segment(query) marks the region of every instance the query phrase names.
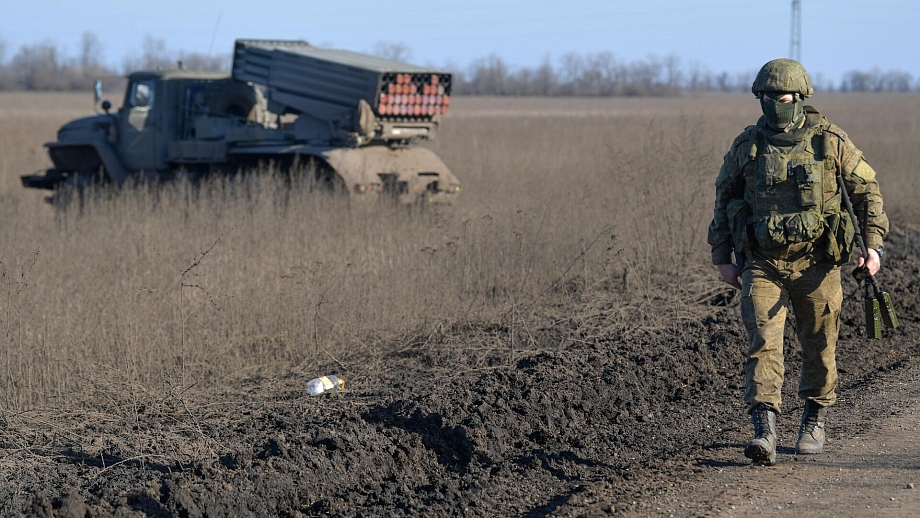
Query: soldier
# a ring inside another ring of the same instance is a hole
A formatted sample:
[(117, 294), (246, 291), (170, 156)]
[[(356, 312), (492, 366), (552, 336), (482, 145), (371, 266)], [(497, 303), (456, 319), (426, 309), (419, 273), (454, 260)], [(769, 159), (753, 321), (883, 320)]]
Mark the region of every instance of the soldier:
[(776, 416), (781, 412), (781, 389), (784, 377), (783, 336), (787, 305), (791, 305), (796, 319), (796, 330), (802, 351), (802, 368), (798, 393), (805, 402), (795, 452), (801, 454), (823, 453), (825, 419), (828, 407), (835, 403), (837, 379), (835, 348), (838, 337), (842, 299), (840, 266), (849, 262), (856, 230), (842, 205), (836, 175), (842, 176), (853, 205), (862, 206), (868, 259), (858, 258), (858, 267), (877, 273), (888, 224), (874, 171), (844, 132), (803, 101), (815, 92), (804, 66), (791, 59), (776, 59), (765, 64), (755, 78), (751, 91), (760, 100), (763, 116), (734, 140), (717, 177), (714, 215), (707, 237), (722, 280), (741, 291), (741, 313), (750, 340), (745, 366), (746, 382), (745, 400), (752, 419), (755, 434), (743, 452), (757, 464), (774, 465), (776, 454)]

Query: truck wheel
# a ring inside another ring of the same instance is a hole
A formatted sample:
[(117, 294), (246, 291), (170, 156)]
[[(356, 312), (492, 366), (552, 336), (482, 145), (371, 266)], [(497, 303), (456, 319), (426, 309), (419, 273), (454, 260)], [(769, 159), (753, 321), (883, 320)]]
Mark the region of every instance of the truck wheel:
[(347, 193), (347, 188), (344, 181), (328, 163), (317, 157), (312, 156), (304, 157), (295, 158), (282, 169), (291, 186), (303, 188), (311, 192), (322, 192), (335, 195), (342, 195)]
[(309, 168), (306, 172), (310, 177), (310, 191), (320, 192), (336, 196), (342, 196), (347, 194), (347, 188), (343, 179), (329, 164), (322, 160), (316, 159), (312, 159)]
[(317, 190), (336, 196), (342, 196), (347, 194), (347, 188), (343, 179), (334, 170), (330, 169), (319, 172), (318, 170), (315, 183)]

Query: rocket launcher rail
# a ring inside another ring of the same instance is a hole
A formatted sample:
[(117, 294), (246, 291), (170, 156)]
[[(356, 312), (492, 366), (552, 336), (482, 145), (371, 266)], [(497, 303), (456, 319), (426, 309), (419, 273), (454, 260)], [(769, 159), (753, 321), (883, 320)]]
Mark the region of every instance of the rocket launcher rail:
[(344, 50), (315, 47), (303, 41), (257, 40), (236, 40), (233, 62), (233, 76), (235, 80), (263, 85), (268, 88), (269, 110), (275, 113), (301, 113), (325, 120), (332, 120), (338, 117), (342, 110), (360, 110), (361, 100), (371, 107), (375, 116), (383, 122), (430, 122), (438, 116), (446, 114), (449, 110), (452, 79), (450, 74), (391, 60)]

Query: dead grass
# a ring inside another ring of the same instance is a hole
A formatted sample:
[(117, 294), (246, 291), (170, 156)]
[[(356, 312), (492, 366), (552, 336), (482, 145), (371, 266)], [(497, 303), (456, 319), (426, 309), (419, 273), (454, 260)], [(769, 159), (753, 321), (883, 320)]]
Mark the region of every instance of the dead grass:
[[(412, 347), (448, 347), (456, 353), (454, 368), (480, 368), (513, 358), (522, 351), (556, 344), (537, 343), (534, 330), (568, 318), (586, 335), (652, 332), (700, 312), (700, 304), (718, 291), (705, 242), (715, 173), (732, 138), (757, 117), (758, 105), (750, 96), (673, 99), (460, 99), (433, 147), (463, 182), (461, 202), (450, 210), (413, 212), (387, 207), (356, 207), (332, 198), (287, 192), (271, 175), (241, 182), (216, 182), (198, 190), (182, 184), (153, 193), (140, 189), (88, 204), (84, 211), (56, 212), (41, 202), (41, 194), (21, 189), (17, 176), (49, 166), (42, 146), (62, 122), (88, 113), (89, 95), (0, 94), (0, 422), (20, 432), (0, 439), (6, 452), (31, 450), (52, 430), (56, 438), (76, 434), (77, 442), (92, 450), (76, 424), (89, 419), (116, 419), (130, 427), (145, 415), (170, 416), (200, 436), (199, 451), (212, 447), (205, 433), (194, 429), (196, 412), (225, 398), (242, 397), (233, 389), (242, 379), (272, 383), (293, 372), (298, 383), (329, 367), (346, 374), (353, 386), (370, 385), (387, 366), (387, 355)], [(814, 101), (831, 119), (844, 127), (879, 172), (888, 211), (897, 220), (920, 221), (915, 165), (920, 161), (920, 96), (834, 96)], [(482, 330), (494, 325), (502, 333), (471, 332), (458, 341), (458, 329)]]

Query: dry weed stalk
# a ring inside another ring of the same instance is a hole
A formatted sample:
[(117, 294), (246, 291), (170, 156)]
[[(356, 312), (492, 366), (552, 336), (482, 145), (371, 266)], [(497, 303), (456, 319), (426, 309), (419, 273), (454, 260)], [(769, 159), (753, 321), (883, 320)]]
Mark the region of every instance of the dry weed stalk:
[[(195, 271), (206, 257), (217, 245), (223, 236), (219, 236), (208, 248), (198, 253), (186, 267), (176, 267), (160, 255), (155, 246), (148, 244), (152, 249), (177, 275), (176, 292), (166, 291), (141, 286), (140, 291), (162, 295), (168, 300), (176, 310), (180, 324), (180, 371), (184, 378), (188, 354), (187, 329), (188, 321), (198, 309), (208, 302), (219, 312), (220, 308), (216, 303), (212, 294), (198, 282), (189, 282), (189, 278), (199, 278), (203, 276)], [(199, 290), (206, 295), (206, 300), (200, 302), (189, 310), (185, 295), (186, 289), (193, 290)]]

